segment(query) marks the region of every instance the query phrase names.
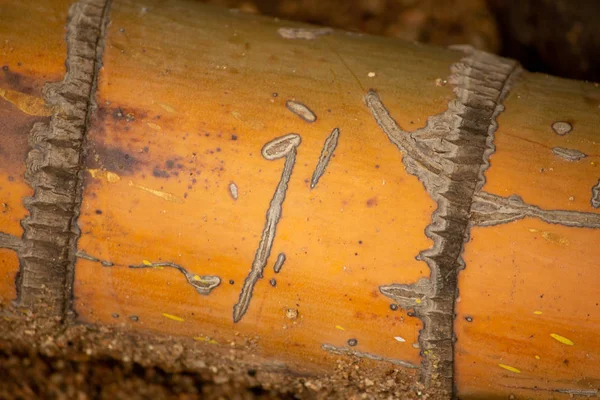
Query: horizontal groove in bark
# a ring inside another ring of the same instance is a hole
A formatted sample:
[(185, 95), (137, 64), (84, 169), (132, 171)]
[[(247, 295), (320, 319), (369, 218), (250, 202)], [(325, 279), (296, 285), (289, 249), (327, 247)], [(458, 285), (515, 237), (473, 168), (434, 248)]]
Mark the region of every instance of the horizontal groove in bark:
[(66, 39), (67, 45), (66, 74), (62, 82), (45, 85), (43, 92), (44, 100), (55, 110), (49, 124), (36, 123), (30, 132), (29, 143), (32, 148), (27, 157), (25, 178), (34, 190), (33, 197), (24, 199), (24, 204), (30, 214), (21, 221), (24, 230), (19, 250), (20, 270), (17, 276), (17, 304), (36, 309), (41, 315), (54, 316), (64, 316), (71, 308), (72, 286), (77, 240), (80, 234), (76, 221), (79, 214), (84, 153), (83, 148), (87, 131), (87, 124), (92, 107), (103, 44), (102, 38), (106, 26), (109, 0), (82, 0), (72, 5), (69, 11)]

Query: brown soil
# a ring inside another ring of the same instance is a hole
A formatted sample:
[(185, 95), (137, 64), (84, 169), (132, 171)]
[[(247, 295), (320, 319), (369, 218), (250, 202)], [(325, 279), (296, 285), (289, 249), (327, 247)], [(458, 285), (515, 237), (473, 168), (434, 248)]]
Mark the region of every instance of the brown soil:
[(434, 393), (426, 394), (422, 388), (415, 386), (415, 373), (397, 369), (392, 365), (384, 366), (365, 360), (341, 356), (335, 372), (326, 376), (305, 372), (292, 371), (254, 356), (246, 349), (231, 349), (189, 339), (155, 335), (150, 332), (139, 333), (112, 328), (60, 323), (55, 320), (41, 320), (30, 313), (9, 309), (0, 313), (0, 399), (195, 399), (418, 399), (434, 399), (440, 397)]

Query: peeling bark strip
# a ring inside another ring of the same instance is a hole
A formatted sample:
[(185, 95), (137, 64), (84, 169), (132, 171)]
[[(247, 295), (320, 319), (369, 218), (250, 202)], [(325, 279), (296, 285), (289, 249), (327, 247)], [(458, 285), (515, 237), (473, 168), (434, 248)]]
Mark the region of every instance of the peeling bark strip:
[(34, 196), (23, 201), (30, 214), (21, 221), (23, 228), (22, 246), (19, 250), (20, 270), (17, 276), (17, 301), (22, 306), (35, 308), (45, 315), (63, 316), (71, 310), (72, 286), (77, 242), (80, 232), (76, 222), (80, 209), (82, 193), (83, 151), (102, 53), (104, 32), (106, 28), (110, 0), (82, 0), (72, 5), (69, 11), (66, 39), (67, 45), (66, 74), (62, 82), (44, 86), (43, 95), (48, 105), (54, 112), (49, 124), (37, 123), (32, 129), (29, 140), (32, 148), (27, 157), (25, 178), (34, 190)]
[(200, 276), (189, 272), (183, 267), (177, 264), (171, 262), (145, 263), (141, 265), (131, 265), (128, 267), (133, 269), (150, 268), (159, 268), (170, 267), (179, 270), (185, 277), (188, 282), (196, 291), (198, 293), (202, 295), (207, 295), (211, 293), (211, 291), (220, 285), (221, 280), (218, 276), (208, 275)]
[(497, 128), (495, 118), (505, 108), (500, 104), (506, 95), (511, 81), (518, 75), (520, 68), (516, 62), (468, 48), (462, 48), (468, 55), (450, 68), (453, 73), (448, 81), (455, 86), (456, 99), (450, 102), (448, 110), (438, 115), (429, 117), (426, 127), (411, 133), (402, 130), (388, 112), (375, 91), (369, 91), (365, 98), (366, 105), (371, 111), (378, 125), (403, 154), (403, 162), (408, 172), (418, 177), (438, 206), (425, 233), (434, 243), (433, 248), (420, 252), (418, 259), (425, 261), (430, 269), (430, 278), (421, 280), (413, 285), (393, 284), (380, 287), (381, 293), (393, 299), (405, 309), (412, 309), (423, 322), (423, 328), (420, 333), (419, 342), (423, 357), (422, 382), (429, 387), (435, 387), (450, 394), (453, 390), (453, 351), (454, 341), (453, 324), (458, 272), (465, 266), (461, 256), (464, 242), (468, 234), (469, 214), (473, 197), (485, 183), (484, 172), (489, 166), (489, 155), (494, 151), (493, 136)]
[(283, 205), (288, 185), (294, 166), (297, 152), (296, 148), (301, 144), (301, 137), (296, 134), (293, 133), (274, 139), (265, 145), (262, 150), (263, 157), (268, 160), (273, 160), (285, 158), (285, 162), (282, 174), (266, 214), (266, 221), (258, 248), (255, 254), (251, 269), (245, 281), (237, 303), (233, 306), (233, 321), (236, 323), (240, 321), (248, 309), (254, 288), (258, 280), (263, 277), (263, 273), (272, 249), (276, 231), (276, 227), (281, 217)]
[(506, 198), (484, 192), (480, 192), (474, 196), (473, 203), (471, 209), (472, 214), (471, 219), (471, 224), (479, 226), (492, 226), (511, 222), (528, 217), (537, 218), (547, 223), (561, 225), (571, 227), (600, 229), (600, 214), (565, 210), (543, 210), (536, 206), (526, 204), (521, 197), (514, 195)]
[(279, 273), (281, 270), (286, 259), (286, 255), (284, 253), (280, 253), (278, 256), (276, 261), (273, 267), (275, 273)]
[(315, 188), (319, 180), (324, 173), (330, 161), (337, 146), (340, 132), (338, 128), (335, 128), (330, 134), (327, 138), (325, 142), (316, 167), (311, 180), (311, 189)]
[(600, 208), (600, 179), (597, 184), (592, 188), (592, 194), (591, 203), (592, 207), (596, 208)]
[(587, 157), (587, 155), (577, 150), (559, 147), (552, 148), (552, 152), (556, 155), (568, 161), (577, 161), (579, 160)]
[(81, 250), (80, 250), (76, 252), (76, 256), (77, 258), (81, 258), (86, 260), (99, 263), (103, 266), (107, 267), (111, 267), (115, 264), (111, 262), (106, 260), (102, 260), (96, 257), (90, 255)]

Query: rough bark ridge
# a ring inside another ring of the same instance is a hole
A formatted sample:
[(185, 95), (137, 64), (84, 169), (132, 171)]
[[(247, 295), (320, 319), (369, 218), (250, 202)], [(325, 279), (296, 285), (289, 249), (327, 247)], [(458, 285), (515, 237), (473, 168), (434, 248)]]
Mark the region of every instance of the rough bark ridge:
[(76, 255), (76, 245), (80, 232), (76, 222), (81, 205), (84, 146), (89, 116), (93, 107), (93, 100), (101, 59), (104, 33), (110, 0), (82, 0), (70, 6), (66, 37), (67, 47), (66, 74), (62, 82), (45, 85), (43, 94), (46, 101), (55, 111), (49, 124), (37, 123), (32, 129), (29, 139), (31, 149), (27, 157), (25, 178), (34, 190), (33, 196), (23, 201), (30, 214), (21, 221), (23, 228), (22, 244), (19, 250), (20, 270), (17, 276), (17, 301), (20, 305), (33, 308), (43, 315), (52, 316), (63, 316), (71, 310), (72, 285)]
[(453, 355), (454, 339), (453, 327), (458, 271), (465, 267), (461, 256), (464, 243), (468, 236), (470, 211), (474, 195), (479, 192), (485, 181), (484, 172), (489, 166), (489, 155), (494, 151), (493, 138), (497, 125), (494, 119), (505, 108), (500, 104), (507, 93), (510, 83), (521, 69), (516, 62), (468, 48), (462, 48), (468, 55), (451, 67), (452, 73), (449, 82), (455, 86), (456, 99), (450, 102), (448, 110), (428, 119), (426, 127), (411, 133), (402, 130), (393, 119), (375, 92), (371, 91), (366, 95), (365, 101), (378, 124), (388, 137), (403, 153), (403, 161), (409, 173), (418, 177), (438, 206), (425, 233), (434, 243), (433, 247), (420, 253), (417, 258), (427, 263), (430, 269), (430, 278), (421, 280), (413, 284), (393, 284), (380, 286), (381, 293), (396, 301), (402, 307), (411, 311), (424, 322), (419, 338), (423, 358), (422, 381), (427, 387), (435, 387), (451, 395), (453, 391)]

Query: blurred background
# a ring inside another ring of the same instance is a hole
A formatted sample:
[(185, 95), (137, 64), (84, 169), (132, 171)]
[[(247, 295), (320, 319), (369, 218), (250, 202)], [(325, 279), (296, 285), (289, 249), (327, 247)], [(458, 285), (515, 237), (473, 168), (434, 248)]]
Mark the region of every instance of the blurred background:
[(469, 44), (477, 48), (519, 60), (528, 70), (581, 80), (600, 81), (600, 0), (198, 0), (217, 5), (239, 9), (243, 12), (261, 14), (371, 34), (387, 36), (441, 46), (453, 44)]

